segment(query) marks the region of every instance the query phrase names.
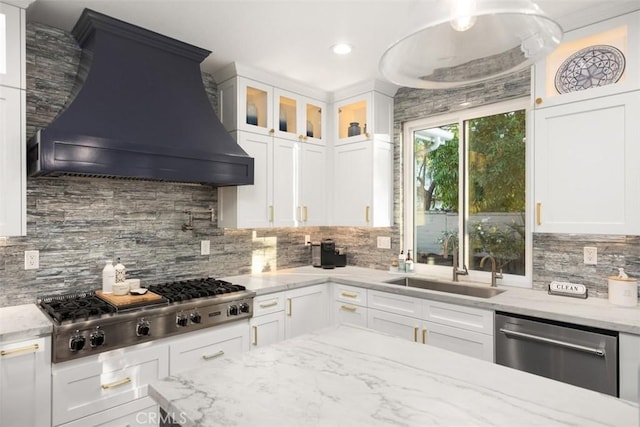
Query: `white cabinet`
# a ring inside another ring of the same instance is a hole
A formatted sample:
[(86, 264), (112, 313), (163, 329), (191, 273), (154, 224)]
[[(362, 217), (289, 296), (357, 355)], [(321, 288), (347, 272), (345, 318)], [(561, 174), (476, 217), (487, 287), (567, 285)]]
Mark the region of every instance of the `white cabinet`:
[(368, 327), (406, 339), (431, 345), (458, 353), (493, 362), (494, 356), (493, 331), (493, 315), (492, 311), (421, 299), (377, 291), (368, 291)]
[(619, 374), (620, 382), (619, 386), (620, 394), (620, 398), (636, 403), (640, 403), (640, 335), (634, 335), (626, 333), (619, 333)]
[(285, 337), (287, 339), (328, 326), (330, 322), (327, 286), (322, 284), (292, 290), (285, 293)]
[(269, 345), (281, 341), (285, 339), (285, 334), (284, 293), (278, 293), (261, 296), (254, 298), (254, 314), (250, 321), (251, 329), (251, 348), (254, 348)]
[(26, 113), (25, 94), (26, 82), (24, 69), (25, 65), (25, 11), (17, 7), (0, 3), (0, 17), (4, 23), (0, 30), (5, 32), (0, 38), (5, 38), (6, 56), (6, 62), (2, 62), (4, 70), (0, 69), (0, 236), (18, 236), (26, 234), (26, 144), (24, 139), (26, 132)]
[(627, 234), (636, 235), (640, 233), (640, 171), (636, 161), (640, 156), (640, 146), (636, 137), (637, 120), (640, 115), (640, 91), (637, 91), (534, 110), (535, 166), (535, 179), (534, 188), (536, 207), (536, 232), (607, 234)]
[(183, 338), (171, 340), (169, 346), (169, 357), (170, 363), (169, 374), (173, 375), (185, 370), (199, 368), (205, 368), (208, 362), (224, 356), (241, 353), (249, 350), (248, 321), (236, 321), (231, 323), (221, 325), (201, 331), (191, 333)]
[(327, 148), (323, 146), (304, 143), (299, 144), (298, 188), (299, 199), (297, 205), (298, 224), (302, 226), (321, 226), (327, 224), (327, 163), (326, 158)]
[(354, 143), (338, 145), (333, 149), (333, 219), (334, 225), (345, 226), (361, 226), (384, 227), (392, 225), (393, 198), (393, 145), (373, 139)]
[(61, 425), (60, 427), (85, 427), (89, 426), (102, 427), (119, 427), (123, 426), (132, 427), (148, 427), (160, 425), (161, 418), (159, 407), (151, 397), (144, 397), (116, 407)]
[(336, 145), (347, 143), (351, 143), (373, 139), (392, 143), (393, 129), (393, 97), (386, 95), (374, 90), (362, 94), (339, 100), (334, 105), (334, 112)]
[(51, 425), (51, 337), (42, 337), (23, 341), (0, 344), (0, 426), (46, 426)]
[(83, 425), (92, 425), (90, 418), (94, 416), (100, 417), (102, 423), (106, 423), (109, 418), (108, 414), (118, 417), (131, 412), (123, 408), (122, 412), (117, 410), (121, 405), (130, 403), (147, 396), (147, 384), (169, 375), (169, 352), (167, 343), (160, 341), (141, 345), (130, 348), (108, 352), (76, 360), (55, 364), (52, 368), (52, 425), (58, 425), (73, 421)]
[(334, 323), (338, 324), (343, 323), (349, 323), (364, 327), (367, 327), (368, 319), (367, 296), (367, 289), (339, 284), (333, 284), (333, 291), (334, 299), (333, 303), (334, 311)]

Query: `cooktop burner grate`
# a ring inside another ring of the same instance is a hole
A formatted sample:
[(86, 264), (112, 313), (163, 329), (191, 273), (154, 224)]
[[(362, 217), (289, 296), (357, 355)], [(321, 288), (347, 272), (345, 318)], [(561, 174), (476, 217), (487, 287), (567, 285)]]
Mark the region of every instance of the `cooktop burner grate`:
[(175, 302), (186, 301), (197, 298), (210, 297), (218, 295), (242, 291), (246, 289), (244, 286), (233, 284), (226, 281), (210, 278), (200, 279), (178, 281), (155, 285), (151, 285), (147, 287), (150, 291), (162, 296), (170, 302)]
[(69, 320), (74, 322), (78, 320), (86, 320), (94, 317), (98, 317), (104, 314), (114, 313), (118, 310), (95, 295), (93, 291), (85, 292), (70, 294), (45, 297), (41, 299), (40, 306), (54, 319), (60, 323)]

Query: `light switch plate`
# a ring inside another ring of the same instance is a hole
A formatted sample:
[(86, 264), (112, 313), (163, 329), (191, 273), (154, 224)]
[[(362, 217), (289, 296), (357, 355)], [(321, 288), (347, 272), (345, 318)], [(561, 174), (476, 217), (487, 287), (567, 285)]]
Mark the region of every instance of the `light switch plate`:
[(597, 247), (584, 247), (584, 264), (587, 265), (597, 265)]
[(208, 240), (205, 240), (201, 241), (201, 255), (210, 255), (210, 241)]
[(382, 249), (390, 249), (391, 247), (391, 238), (388, 236), (378, 236), (377, 239), (377, 248)]

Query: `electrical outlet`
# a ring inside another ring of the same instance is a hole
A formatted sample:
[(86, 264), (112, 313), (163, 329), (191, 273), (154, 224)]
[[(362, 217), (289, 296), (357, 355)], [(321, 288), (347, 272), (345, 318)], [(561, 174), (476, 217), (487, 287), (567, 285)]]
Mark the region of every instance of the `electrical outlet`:
[(210, 255), (210, 241), (208, 240), (204, 240), (200, 242), (201, 244), (201, 255)]
[(307, 246), (311, 245), (311, 239), (310, 235), (305, 235), (305, 246)]
[(378, 236), (377, 239), (377, 248), (382, 249), (390, 249), (391, 247), (391, 238), (388, 236)]
[(583, 248), (584, 252), (584, 264), (589, 265), (597, 265), (597, 248), (595, 247), (585, 247)]
[(38, 269), (39, 267), (39, 251), (37, 250), (31, 250), (29, 251), (25, 251), (24, 254), (24, 266), (25, 270)]

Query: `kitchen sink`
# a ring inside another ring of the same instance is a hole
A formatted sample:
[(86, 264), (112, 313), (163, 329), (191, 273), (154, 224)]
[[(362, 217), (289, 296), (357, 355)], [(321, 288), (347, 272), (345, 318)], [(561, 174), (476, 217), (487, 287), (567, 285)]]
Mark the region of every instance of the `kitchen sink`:
[(477, 286), (443, 282), (410, 277), (405, 277), (386, 281), (385, 283), (409, 287), (457, 294), (471, 296), (481, 298), (490, 298), (506, 291), (491, 287), (481, 287)]

